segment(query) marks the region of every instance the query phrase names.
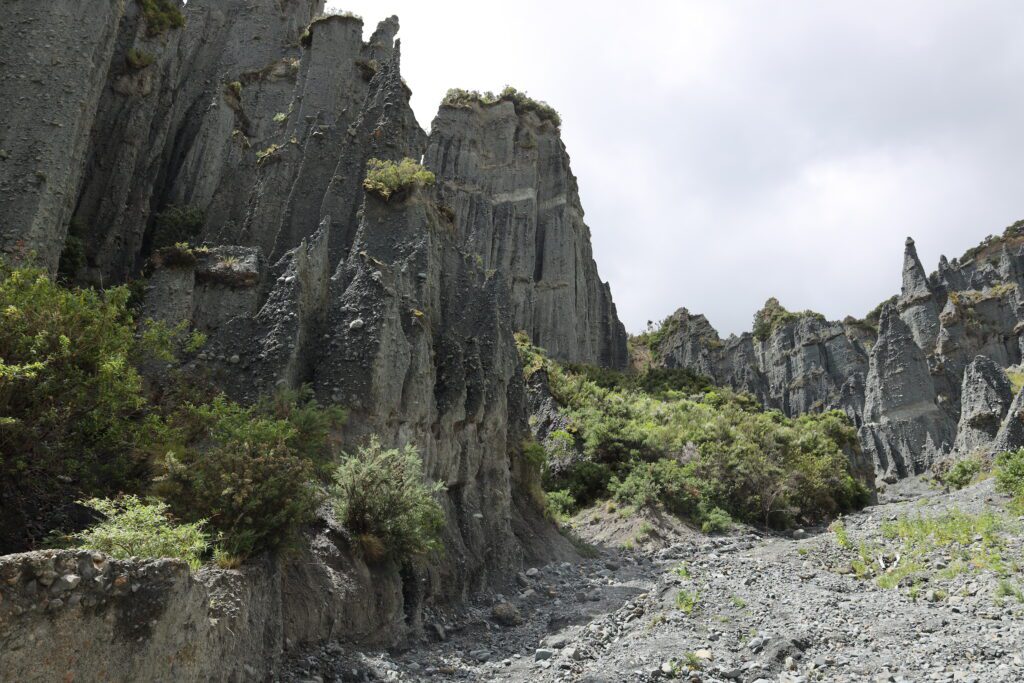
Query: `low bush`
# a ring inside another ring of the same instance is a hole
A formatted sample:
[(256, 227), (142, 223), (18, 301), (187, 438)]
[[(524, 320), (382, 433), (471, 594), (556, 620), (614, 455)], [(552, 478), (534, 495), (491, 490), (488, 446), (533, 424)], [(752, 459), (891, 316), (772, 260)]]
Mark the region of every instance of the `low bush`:
[(568, 490), (563, 489), (561, 490), (551, 491), (546, 493), (547, 514), (556, 520), (563, 519), (571, 515), (577, 507), (576, 501)]
[(610, 482), (608, 487), (614, 498), (618, 502), (639, 508), (660, 505), (678, 516), (694, 516), (698, 511), (702, 495), (701, 490), (702, 484), (696, 477), (694, 464), (682, 465), (677, 461), (669, 459), (660, 459), (652, 463), (640, 463), (633, 467), (624, 480), (614, 479)]
[(177, 4), (172, 0), (136, 0), (141, 8), (147, 27), (147, 31), (150, 36), (158, 36), (170, 29), (184, 27), (185, 19)]
[(363, 186), (366, 191), (376, 195), (385, 201), (389, 200), (393, 195), (413, 189), (433, 185), (435, 181), (435, 175), (412, 159), (405, 158), (398, 162), (373, 158), (369, 160), (367, 166), (367, 175), (363, 182)]
[(981, 461), (975, 458), (956, 461), (942, 477), (942, 481), (954, 490), (958, 490), (968, 486), (982, 470), (982, 465)]
[(135, 70), (141, 70), (153, 64), (155, 60), (155, 56), (147, 52), (134, 48), (130, 48), (126, 54), (126, 62), (130, 69)]
[(136, 496), (128, 495), (114, 500), (93, 498), (82, 504), (103, 516), (103, 520), (83, 531), (71, 535), (71, 539), (77, 548), (101, 551), (115, 558), (124, 559), (135, 556), (146, 558), (176, 558), (186, 561), (193, 570), (198, 568), (209, 546), (209, 540), (203, 529), (203, 521), (186, 524), (177, 524), (168, 518), (168, 506), (162, 502), (145, 503)]
[(156, 489), (170, 504), (176, 515), (189, 520), (206, 519), (210, 529), (218, 534), (218, 543), (228, 554), (243, 557), (284, 546), (294, 539), (299, 528), (312, 519), (320, 498), (316, 485), (317, 468), (310, 454), (321, 450), (319, 438), (309, 439), (310, 433), (321, 435), (320, 424), (303, 434), (289, 418), (294, 414), (304, 415), (302, 407), (282, 418), (266, 414), (259, 406), (243, 407), (220, 396), (207, 405), (187, 405), (171, 418), (179, 444), (164, 457)]
[(445, 517), (436, 495), (445, 489), (442, 482), (425, 483), (422, 461), (414, 446), (408, 445), (400, 449), (385, 449), (374, 436), (366, 446), (359, 448), (356, 454), (347, 456), (335, 470), (331, 498), (339, 518), (372, 561), (388, 558), (398, 561), (406, 561), (438, 548)]
[(1013, 496), (1024, 503), (1024, 448), (1014, 451), (1001, 453), (996, 457), (994, 473), (998, 489)]
[(730, 515), (725, 511), (718, 507), (714, 507), (702, 515), (701, 529), (703, 533), (708, 534), (726, 533), (732, 529), (733, 525), (733, 521)]

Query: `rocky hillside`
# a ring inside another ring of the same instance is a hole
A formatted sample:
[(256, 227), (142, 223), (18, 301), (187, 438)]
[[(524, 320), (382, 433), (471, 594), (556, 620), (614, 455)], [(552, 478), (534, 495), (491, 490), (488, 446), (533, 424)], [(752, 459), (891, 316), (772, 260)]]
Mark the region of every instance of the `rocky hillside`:
[[(384, 19), (365, 43), (362, 19), (348, 14), (323, 17), (324, 0), (116, 0), (7, 3), (0, 33), (0, 94), (8, 103), (0, 127), (0, 250), (8, 263), (39, 262), (69, 283), (95, 287), (130, 281), (142, 298), (142, 317), (201, 330), (208, 342), (182, 359), (185, 370), (207, 378), (244, 405), (283, 388), (310, 385), (322, 405), (344, 406), (350, 416), (337, 444), (348, 451), (374, 434), (386, 445), (416, 444), (428, 479), (444, 482), (442, 551), (423, 564), (378, 566), (360, 557), (329, 514), (323, 512), (302, 553), (195, 580), (180, 565), (116, 564), (79, 554), (14, 555), (4, 565), (4, 581), (26, 600), (0, 602), (1, 669), (25, 680), (76, 672), (77, 680), (251, 679), (268, 675), (288, 647), (329, 638), (363, 642), (395, 642), (420, 629), (425, 604), (458, 604), (486, 586), (504, 586), (524, 562), (574, 556), (536, 503), (537, 469), (521, 452), (528, 433), (526, 396), (512, 332), (525, 328), (564, 360), (619, 367), (627, 363), (625, 332), (591, 255), (590, 237), (557, 123), (540, 117), (531, 99), (442, 107), (430, 138), (415, 121), (402, 73), (397, 18)], [(368, 160), (424, 159), (433, 181), (375, 193), (364, 190)], [(45, 658), (29, 625), (39, 604), (55, 615), (60, 632), (81, 634)], [(53, 574), (102, 579), (91, 593), (61, 582), (44, 604), (33, 600)], [(138, 644), (115, 662), (89, 655), (91, 638)], [(177, 630), (206, 626), (205, 613), (218, 613), (203, 649), (188, 651)], [(85, 617), (60, 611), (82, 604)], [(101, 625), (105, 614), (117, 614), (115, 626)], [(238, 636), (223, 642), (221, 628)]]
[(661, 328), (638, 339), (640, 347), (648, 346), (655, 367), (692, 369), (713, 379), (716, 383), (750, 392), (763, 403), (790, 416), (833, 409), (844, 410), (856, 425), (863, 450), (873, 458), (878, 476), (888, 481), (920, 473), (948, 456), (963, 457), (976, 451), (1019, 446), (1020, 411), (1011, 408), (1015, 392), (1003, 371), (1021, 363), (1024, 310), (1020, 287), (1024, 285), (1024, 223), (1017, 223), (955, 260), (941, 259), (937, 271), (926, 275), (912, 239), (907, 238), (901, 292), (864, 318), (829, 321), (814, 312), (789, 312), (772, 298), (757, 315), (753, 332), (722, 339), (703, 316), (681, 309), (665, 320)]

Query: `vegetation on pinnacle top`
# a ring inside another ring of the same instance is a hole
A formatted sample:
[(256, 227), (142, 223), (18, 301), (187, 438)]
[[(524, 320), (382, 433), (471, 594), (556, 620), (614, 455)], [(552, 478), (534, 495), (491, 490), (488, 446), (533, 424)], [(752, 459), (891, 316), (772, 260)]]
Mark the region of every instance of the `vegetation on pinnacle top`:
[(389, 201), (392, 196), (411, 189), (420, 188), (433, 185), (435, 181), (435, 175), (413, 159), (405, 158), (398, 162), (373, 158), (367, 162), (367, 175), (363, 182), (363, 186), (366, 191), (376, 195), (385, 201)]
[(455, 107), (466, 107), (476, 104), (487, 106), (503, 102), (511, 102), (514, 106), (516, 113), (520, 115), (529, 112), (535, 113), (541, 121), (549, 121), (557, 128), (561, 126), (561, 118), (557, 111), (546, 102), (530, 98), (525, 91), (520, 91), (511, 86), (507, 86), (497, 95), (490, 91), (482, 93), (475, 90), (470, 91), (456, 88), (450, 89), (442, 100), (442, 106)]
[(694, 381), (693, 375), (663, 376), (653, 392), (644, 390), (647, 378), (610, 381), (611, 371), (588, 372), (555, 363), (521, 333), (516, 337), (527, 379), (544, 369), (549, 387), (568, 426), (551, 433), (545, 441), (544, 487), (565, 511), (611, 497), (624, 504), (640, 507), (660, 507), (712, 529), (725, 526), (725, 516), (774, 527), (821, 520), (867, 503), (867, 489), (852, 477), (847, 452), (859, 448), (855, 430), (844, 413), (836, 411), (790, 419), (775, 411), (764, 411), (753, 397)]
[(1002, 248), (1018, 248), (1024, 245), (1024, 220), (1019, 220), (1007, 227), (1000, 236), (990, 235), (979, 244), (966, 250), (959, 260), (961, 264), (978, 259), (992, 259), (997, 257)]
[(767, 300), (762, 308), (755, 314), (753, 322), (753, 337), (759, 341), (765, 341), (778, 329), (789, 322), (808, 317), (825, 321), (825, 317), (821, 314), (813, 311), (807, 310), (800, 312), (791, 312), (784, 308), (776, 298), (772, 297)]

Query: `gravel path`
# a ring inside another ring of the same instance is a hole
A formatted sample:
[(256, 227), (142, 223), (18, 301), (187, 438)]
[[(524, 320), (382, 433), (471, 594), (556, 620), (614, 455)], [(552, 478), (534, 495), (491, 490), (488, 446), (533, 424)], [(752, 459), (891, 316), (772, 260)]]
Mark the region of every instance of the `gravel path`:
[[(1007, 501), (986, 482), (952, 494), (929, 489), (923, 481), (911, 481), (890, 492), (881, 504), (841, 520), (845, 536), (822, 529), (793, 534), (796, 538), (765, 536), (748, 529), (729, 536), (692, 538), (645, 556), (609, 551), (600, 559), (533, 569), (519, 577), (521, 592), (514, 596), (495, 595), (452, 620), (437, 619), (427, 629), (432, 638), (403, 653), (350, 653), (337, 644), (296, 658), (285, 681), (383, 680), (421, 681), (586, 681), (592, 683), (665, 680), (718, 681), (967, 681), (1002, 683), (1024, 681), (1024, 603), (1020, 519), (1007, 510)], [(882, 530), (900, 520), (949, 519), (953, 510), (984, 517), (998, 527), (977, 533), (968, 528), (957, 542), (930, 544), (916, 552), (898, 538), (884, 538)]]

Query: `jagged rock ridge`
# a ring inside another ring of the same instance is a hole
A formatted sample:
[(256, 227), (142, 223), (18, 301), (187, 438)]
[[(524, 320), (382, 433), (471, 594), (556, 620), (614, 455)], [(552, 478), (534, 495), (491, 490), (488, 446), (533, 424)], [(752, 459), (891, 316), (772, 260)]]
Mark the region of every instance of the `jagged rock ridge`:
[(667, 367), (684, 367), (706, 374), (720, 384), (753, 393), (761, 402), (790, 416), (830, 409), (844, 410), (858, 427), (862, 449), (874, 462), (877, 475), (889, 481), (925, 471), (936, 461), (1017, 443), (1021, 431), (1009, 406), (1013, 395), (1002, 369), (1021, 363), (1024, 304), (1020, 295), (1024, 270), (1024, 221), (1010, 226), (1000, 238), (992, 238), (951, 263), (943, 256), (936, 272), (926, 275), (911, 238), (906, 241), (901, 293), (864, 320), (827, 321), (817, 314), (779, 312), (761, 340), (749, 332), (723, 340), (703, 316), (681, 309), (664, 321), (652, 362)]

